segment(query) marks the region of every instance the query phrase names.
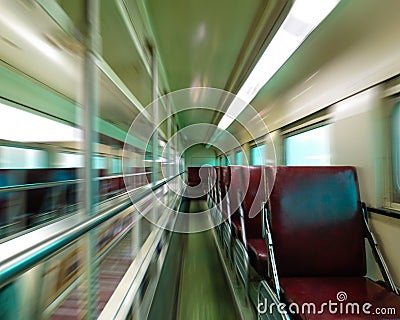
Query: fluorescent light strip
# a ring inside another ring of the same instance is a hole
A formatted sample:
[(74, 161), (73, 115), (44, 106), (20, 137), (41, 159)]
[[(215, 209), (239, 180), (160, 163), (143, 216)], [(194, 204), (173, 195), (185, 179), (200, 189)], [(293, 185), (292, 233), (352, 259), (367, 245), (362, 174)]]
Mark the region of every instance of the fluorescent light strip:
[(234, 120), (246, 107), (254, 98), (260, 90), (272, 77), (297, 49), (308, 36), (329, 14), (336, 6), (340, 0), (296, 0), (285, 20), (268, 46), (231, 104), (219, 123), (218, 127), (223, 130), (229, 127)]
[(82, 131), (78, 129), (28, 112), (12, 107), (0, 103), (0, 139), (12, 141), (25, 142), (61, 142), (80, 141), (81, 140)]

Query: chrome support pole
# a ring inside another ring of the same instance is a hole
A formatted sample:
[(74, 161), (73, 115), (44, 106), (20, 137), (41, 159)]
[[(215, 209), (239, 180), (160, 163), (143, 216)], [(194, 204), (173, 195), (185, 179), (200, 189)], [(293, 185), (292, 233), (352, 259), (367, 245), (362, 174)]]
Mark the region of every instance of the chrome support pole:
[(245, 213), (243, 209), (242, 202), (244, 198), (244, 196), (238, 189), (237, 193), (238, 203), (240, 204), (238, 210), (239, 208), (240, 225), (241, 223), (242, 231), (241, 233), (242, 241), (246, 250), (248, 249), (247, 244), (246, 232), (245, 221)]
[(171, 128), (172, 124), (171, 111), (171, 102), (169, 98), (167, 98), (167, 139), (168, 139), (166, 147), (167, 169), (167, 178), (171, 176), (172, 175), (171, 168), (171, 161), (172, 163), (171, 154), (171, 141), (168, 140), (171, 139), (172, 132)]
[[(96, 204), (98, 200), (98, 185), (96, 179), (96, 173), (93, 163), (97, 138), (96, 120), (98, 112), (98, 69), (96, 63), (96, 53), (101, 52), (99, 19), (100, 17), (100, 6), (98, 0), (86, 0), (86, 49), (84, 59), (83, 107), (84, 158), (84, 197), (83, 201), (85, 214), (88, 218), (96, 215)], [(85, 257), (85, 272), (83, 305), (81, 311), (81, 318), (89, 320), (97, 319), (98, 313), (98, 266), (95, 259), (97, 248), (97, 233), (95, 229), (88, 233)]]
[(226, 211), (229, 227), (231, 231), (232, 224), (231, 215), (232, 214), (231, 211), (230, 205), (229, 192), (228, 188), (224, 183), (225, 195), (226, 201), (226, 205), (227, 211)]
[(365, 203), (362, 203), (363, 222), (365, 231), (366, 237), (370, 245), (375, 259), (380, 269), (381, 273), (388, 288), (398, 295), (399, 293), (395, 283), (391, 275), (381, 252), (377, 241), (369, 226), (367, 219), (367, 209)]
[[(168, 97), (166, 102), (167, 114), (167, 143), (165, 147), (166, 149), (166, 174), (168, 179), (172, 174), (172, 166), (171, 149), (171, 145), (172, 141), (170, 141), (172, 135), (171, 124), (172, 126), (171, 109), (171, 102), (169, 98)], [(170, 191), (169, 189), (167, 200), (168, 198), (168, 202), (171, 202), (173, 198), (174, 194), (171, 189)], [(169, 188), (168, 184), (166, 188)]]
[(158, 143), (159, 145), (158, 136), (158, 121), (159, 115), (158, 104), (159, 106), (158, 97), (158, 62), (156, 53), (153, 48), (152, 57), (152, 81), (153, 79), (152, 88), (152, 93), (153, 105), (152, 103), (153, 110), (152, 110), (154, 125), (153, 129), (152, 144), (152, 152), (153, 156), (152, 167), (152, 182), (155, 183), (158, 181)]
[(214, 170), (212, 167), (211, 169), (208, 173), (208, 194), (209, 208), (213, 207), (212, 206), (213, 189), (212, 180), (212, 170)]
[(271, 229), (269, 221), (269, 212), (265, 205), (264, 204), (262, 210), (263, 222), (263, 226), (265, 229), (264, 233), (266, 240), (266, 244), (268, 248), (269, 254), (270, 269), (269, 271), (273, 275), (269, 274), (273, 281), (275, 287), (275, 291), (277, 296), (277, 299), (280, 300), (280, 294), (281, 292), (279, 280), (277, 267), (276, 263), (272, 237)]
[(228, 251), (229, 261), (231, 265), (233, 264), (233, 260), (232, 258), (233, 254), (232, 250), (234, 241), (234, 237), (232, 233), (232, 229), (233, 229), (232, 225), (232, 221), (231, 214), (232, 216), (231, 208), (230, 204), (229, 191), (227, 186), (225, 186), (226, 202), (227, 209), (228, 223), (229, 230), (228, 249), (227, 247)]
[(217, 190), (218, 194), (218, 202), (216, 206), (217, 210), (217, 215), (218, 221), (217, 219), (218, 225), (220, 228), (220, 224), (224, 221), (223, 218), (223, 212), (222, 197), (221, 186), (219, 182), (218, 181), (218, 186)]

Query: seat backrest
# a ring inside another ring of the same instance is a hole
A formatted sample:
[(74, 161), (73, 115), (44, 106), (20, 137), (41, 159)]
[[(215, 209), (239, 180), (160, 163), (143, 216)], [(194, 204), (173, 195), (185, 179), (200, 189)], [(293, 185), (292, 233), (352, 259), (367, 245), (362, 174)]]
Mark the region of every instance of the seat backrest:
[[(262, 222), (261, 209), (262, 203), (266, 201), (266, 197), (264, 179), (264, 167), (260, 166), (242, 166), (242, 179), (243, 177), (242, 185), (246, 186), (245, 195), (244, 194), (243, 204), (246, 238), (250, 239), (253, 238), (262, 238)], [(244, 179), (248, 179), (247, 181)]]
[(209, 184), (209, 178), (212, 173), (213, 171), (214, 173), (214, 167), (210, 166), (206, 165), (208, 166), (204, 166), (200, 167), (199, 172), (199, 173), (201, 188), (204, 193), (208, 192)]
[[(51, 209), (49, 207), (50, 201), (45, 201), (46, 197), (51, 195), (50, 188), (40, 188), (42, 189), (27, 190), (26, 193), (27, 213), (32, 214), (36, 214), (41, 212), (45, 212)], [(55, 181), (51, 169), (28, 169), (26, 175), (26, 184), (41, 183), (50, 182)]]
[(222, 166), (218, 166), (217, 169), (217, 177), (216, 184), (219, 192), (221, 190), (222, 180), (223, 172), (223, 168)]
[[(228, 186), (228, 194), (231, 214), (234, 219), (238, 218), (238, 213), (239, 205), (242, 203), (243, 199), (243, 195), (242, 174), (243, 174), (242, 170), (242, 166), (234, 165), (233, 166), (229, 166), (230, 176), (230, 182)], [(240, 191), (241, 196), (239, 199), (238, 196), (238, 191)]]
[(227, 200), (227, 191), (229, 187), (230, 181), (230, 168), (227, 166), (221, 166), (220, 169), (220, 179), (219, 183), (221, 196), (220, 202), (221, 200), (221, 206), (223, 218), (226, 219), (228, 218), (228, 209), (227, 207), (229, 202)]
[[(7, 193), (0, 193), (0, 226), (6, 223), (7, 221), (7, 212), (6, 214), (7, 209), (8, 197)], [(0, 169), (0, 187), (3, 187), (8, 186), (7, 176), (8, 172), (8, 170)]]
[(200, 182), (200, 178), (199, 171), (200, 167), (188, 167), (187, 170), (187, 182), (189, 186), (197, 186)]
[(284, 277), (297, 276), (361, 276), (366, 274), (365, 251), (361, 206), (357, 176), (355, 167), (342, 167), (331, 166), (327, 167), (277, 167), (275, 183), (270, 196), (269, 204), (271, 229), (277, 266), (279, 275)]
[[(77, 203), (78, 195), (78, 189), (77, 191), (78, 186), (75, 184), (67, 184), (69, 185), (64, 185), (53, 187), (53, 193), (57, 198), (55, 200), (57, 207), (60, 207)], [(49, 181), (61, 181), (72, 180), (76, 179), (76, 168), (68, 168), (60, 169), (51, 169), (49, 172)]]
[(213, 178), (215, 178), (215, 181), (212, 180), (212, 182), (214, 183), (213, 187), (214, 189), (214, 193), (215, 199), (213, 200), (217, 201), (218, 200), (218, 196), (217, 192), (219, 187), (220, 173), (220, 166), (214, 166), (214, 173), (212, 175)]
[(224, 166), (220, 168), (220, 172), (221, 176), (220, 180), (221, 188), (221, 192), (222, 198), (224, 198), (226, 193), (227, 188), (229, 187), (230, 181), (230, 170), (228, 166)]

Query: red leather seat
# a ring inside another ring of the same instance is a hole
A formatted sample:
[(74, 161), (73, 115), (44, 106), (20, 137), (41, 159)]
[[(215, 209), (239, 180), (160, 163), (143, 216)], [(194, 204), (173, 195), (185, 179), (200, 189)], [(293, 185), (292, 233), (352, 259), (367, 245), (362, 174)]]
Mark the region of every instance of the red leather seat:
[(265, 239), (257, 238), (252, 239), (247, 240), (249, 259), (250, 263), (257, 272), (260, 275), (264, 278), (268, 278), (268, 252)]
[[(242, 183), (241, 177), (242, 171), (241, 166), (228, 166), (229, 174), (229, 183), (227, 187), (227, 197), (229, 197), (229, 211), (231, 215), (232, 225), (232, 234), (236, 234), (237, 231), (240, 226), (240, 220), (238, 211), (239, 207), (243, 200)], [(238, 192), (242, 195), (238, 199)], [(227, 216), (228, 212), (225, 213)], [(224, 177), (224, 181), (226, 181)]]
[(214, 166), (214, 172), (212, 177), (216, 180), (211, 182), (214, 183), (212, 187), (213, 189), (212, 195), (213, 197), (214, 202), (218, 202), (218, 192), (220, 177), (220, 167), (218, 166)]
[(221, 167), (221, 183), (226, 187), (224, 191), (223, 189), (223, 196), (225, 196), (226, 192), (226, 191), (229, 187), (230, 183), (230, 167), (226, 166), (222, 166), (224, 167)]
[(228, 193), (230, 205), (230, 210), (233, 219), (237, 219), (236, 218), (238, 214), (238, 209), (243, 200), (243, 196), (241, 195), (239, 199), (238, 196), (238, 191), (242, 193), (242, 186), (241, 175), (242, 173), (241, 166), (231, 166), (229, 167), (230, 173), (230, 183), (228, 187)]
[[(7, 223), (7, 215), (8, 199), (8, 195), (5, 193), (0, 193), (0, 226)], [(7, 177), (8, 170), (0, 170), (0, 187), (8, 186)]]
[(234, 237), (240, 238), (242, 230), (241, 224), (239, 218), (236, 216), (231, 220), (232, 224), (232, 233), (236, 236)]
[(217, 172), (216, 189), (217, 193), (216, 195), (218, 204), (219, 203), (221, 202), (220, 195), (221, 197), (221, 191), (223, 175), (223, 167), (219, 166), (217, 168)]
[(264, 277), (267, 276), (268, 264), (268, 251), (265, 240), (262, 235), (262, 223), (261, 206), (267, 199), (265, 190), (264, 175), (264, 167), (258, 166), (250, 166), (246, 167), (242, 167), (242, 184), (246, 186), (246, 190), (243, 202), (245, 233), (248, 247), (248, 251), (250, 263), (257, 272)]
[(201, 188), (205, 195), (208, 191), (209, 185), (208, 187), (209, 179), (209, 178), (212, 173), (213, 170), (214, 172), (214, 168), (210, 166), (202, 166), (199, 170), (199, 174), (201, 182)]
[(319, 315), (314, 312), (301, 312), (294, 317), (304, 319), (400, 319), (400, 297), (366, 278), (366, 259), (363, 220), (356, 171), (354, 167), (332, 167), (277, 167), (274, 187), (269, 199), (270, 222), (277, 269), (284, 299), (288, 304), (293, 303), (300, 304), (313, 303), (317, 305), (331, 301), (337, 302), (336, 295), (340, 292), (346, 292), (348, 302), (370, 303), (376, 308), (389, 306), (397, 308), (396, 316), (384, 315), (353, 315), (340, 313), (332, 314), (325, 308)]
[(191, 198), (206, 199), (205, 196), (208, 190), (208, 181), (210, 170), (214, 168), (210, 167), (204, 166), (200, 167), (188, 167), (187, 172), (187, 185), (193, 188), (188, 188), (187, 192), (187, 196)]
[(262, 231), (261, 208), (262, 203), (266, 201), (266, 197), (264, 189), (263, 167), (259, 166), (249, 166), (245, 167), (242, 167), (242, 184), (245, 189), (245, 193), (243, 201), (244, 221), (246, 230), (245, 230), (247, 239), (256, 238), (262, 238)]
[(118, 186), (119, 190), (121, 193), (126, 191), (125, 186), (125, 185), (123, 177), (118, 177)]
[(230, 181), (230, 170), (228, 166), (223, 166), (219, 167), (219, 178), (218, 185), (220, 192), (220, 208), (222, 215), (223, 220), (224, 220), (228, 219), (228, 215), (229, 211), (228, 208), (227, 191), (229, 187)]
[[(48, 206), (50, 205), (50, 201), (45, 201), (47, 197), (50, 197), (51, 193), (51, 188), (42, 188), (38, 189), (30, 190), (26, 191), (26, 211), (29, 216), (28, 221), (29, 224), (33, 223), (33, 216), (47, 211), (52, 209)], [(27, 170), (26, 177), (26, 183), (29, 184), (40, 183), (44, 183), (48, 182), (55, 181), (52, 177), (52, 169), (31, 169)]]
[(201, 181), (200, 178), (199, 171), (200, 167), (188, 167), (187, 170), (187, 182), (189, 186), (196, 186), (201, 183), (199, 182)]

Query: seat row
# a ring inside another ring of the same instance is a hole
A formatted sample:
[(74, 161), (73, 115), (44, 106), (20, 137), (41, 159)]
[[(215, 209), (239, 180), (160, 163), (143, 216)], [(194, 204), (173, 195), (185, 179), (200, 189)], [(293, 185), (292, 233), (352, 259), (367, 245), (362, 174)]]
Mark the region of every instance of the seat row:
[[(258, 297), (251, 299), (258, 308), (260, 318), (303, 319), (400, 319), (400, 299), (397, 288), (368, 225), (366, 206), (360, 200), (356, 168), (347, 166), (322, 166), (314, 167), (226, 166), (208, 168), (208, 204), (222, 245), (240, 280), (248, 293), (252, 282), (260, 280)], [(376, 282), (367, 277), (365, 239), (370, 245), (384, 281)], [(278, 301), (282, 307), (264, 306), (266, 301)], [(266, 292), (273, 293), (273, 297), (265, 297)], [(253, 270), (259, 275), (255, 278)]]
[[(52, 220), (75, 211), (80, 201), (79, 193), (81, 184), (79, 178), (83, 177), (83, 169), (79, 168), (48, 168), (44, 169), (0, 169), (0, 206), (0, 238), (11, 235), (26, 229)], [(102, 201), (125, 192), (125, 183), (123, 175), (108, 176), (108, 171), (105, 169), (100, 169), (95, 171), (98, 181), (98, 189), (99, 201)], [(129, 168), (132, 173), (125, 178), (129, 183), (129, 188), (139, 187), (149, 183), (149, 174), (141, 168)], [(52, 185), (50, 183), (66, 182), (67, 180), (68, 184)], [(49, 186), (37, 187), (36, 184), (49, 184)]]

